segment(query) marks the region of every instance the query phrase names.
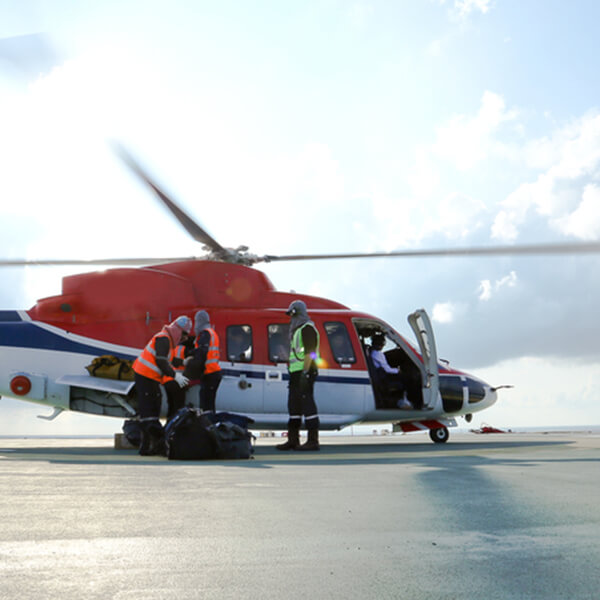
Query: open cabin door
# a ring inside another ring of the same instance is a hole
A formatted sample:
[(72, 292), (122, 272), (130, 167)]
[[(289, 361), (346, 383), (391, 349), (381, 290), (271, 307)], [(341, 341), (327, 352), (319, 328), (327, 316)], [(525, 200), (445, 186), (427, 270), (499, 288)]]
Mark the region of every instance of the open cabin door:
[(423, 364), (425, 371), (425, 376), (423, 382), (423, 409), (433, 409), (439, 397), (439, 378), (437, 354), (433, 329), (429, 317), (424, 309), (419, 309), (408, 316), (408, 321), (416, 336), (420, 349), (423, 360)]

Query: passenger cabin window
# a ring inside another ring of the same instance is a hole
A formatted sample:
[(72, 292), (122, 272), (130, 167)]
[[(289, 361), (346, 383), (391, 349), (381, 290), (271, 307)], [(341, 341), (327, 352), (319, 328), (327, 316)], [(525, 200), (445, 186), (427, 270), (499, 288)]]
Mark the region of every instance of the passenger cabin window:
[(250, 362), (252, 359), (252, 328), (248, 325), (235, 325), (233, 326), (228, 326), (226, 331), (227, 343), (227, 356), (229, 361), (234, 362)]
[(289, 324), (270, 324), (268, 327), (268, 340), (269, 360), (274, 363), (285, 363), (288, 361), (289, 353)]
[(338, 322), (326, 322), (325, 329), (333, 357), (338, 364), (352, 364), (356, 362), (356, 358), (354, 352), (348, 332), (344, 323)]

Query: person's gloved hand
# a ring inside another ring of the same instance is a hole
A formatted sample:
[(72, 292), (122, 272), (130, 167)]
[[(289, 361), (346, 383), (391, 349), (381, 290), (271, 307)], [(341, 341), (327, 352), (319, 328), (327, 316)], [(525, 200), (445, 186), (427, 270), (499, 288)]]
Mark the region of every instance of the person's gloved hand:
[(187, 386), (190, 380), (186, 377), (180, 372), (176, 372), (174, 378), (177, 384), (182, 388)]

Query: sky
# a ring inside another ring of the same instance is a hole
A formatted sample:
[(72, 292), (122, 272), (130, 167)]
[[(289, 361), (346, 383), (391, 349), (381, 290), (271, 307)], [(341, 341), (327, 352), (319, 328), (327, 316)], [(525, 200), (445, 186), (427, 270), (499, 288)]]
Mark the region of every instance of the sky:
[[(123, 143), (170, 193), (222, 246), (246, 245), (257, 254), (368, 252), (477, 245), (600, 240), (600, 153), (599, 4), (593, 0), (567, 3), (556, 0), (435, 0), (407, 1), (331, 0), (295, 2), (226, 0), (221, 2), (125, 0), (83, 3), (72, 0), (0, 2), (0, 257), (32, 259), (202, 255), (200, 247), (125, 168), (111, 150), (111, 139)], [(413, 342), (406, 315), (424, 307), (432, 318), (440, 357), (494, 385), (511, 384), (493, 408), (476, 416), (474, 422), (513, 427), (600, 424), (600, 321), (597, 308), (600, 291), (599, 255), (566, 256), (370, 259), (260, 265), (278, 289), (324, 296), (381, 318)], [(49, 423), (34, 418), (51, 410), (3, 398), (0, 402), (0, 433), (104, 433), (121, 428), (114, 420), (67, 414)], [(4, 268), (0, 273), (0, 308), (30, 308), (38, 299), (60, 293), (61, 277), (82, 268)]]

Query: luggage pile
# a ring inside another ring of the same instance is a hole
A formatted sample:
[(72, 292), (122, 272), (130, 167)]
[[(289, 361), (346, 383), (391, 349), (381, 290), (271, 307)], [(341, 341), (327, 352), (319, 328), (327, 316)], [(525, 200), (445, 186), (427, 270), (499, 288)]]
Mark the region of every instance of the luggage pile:
[(255, 437), (248, 431), (248, 425), (254, 421), (247, 417), (226, 412), (214, 413), (204, 413), (192, 408), (182, 408), (169, 422), (165, 429), (165, 445), (167, 458), (173, 460), (237, 459), (249, 459), (253, 457)]

